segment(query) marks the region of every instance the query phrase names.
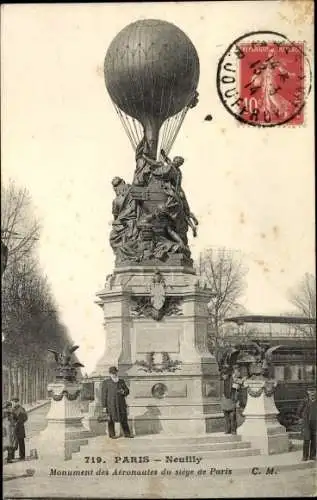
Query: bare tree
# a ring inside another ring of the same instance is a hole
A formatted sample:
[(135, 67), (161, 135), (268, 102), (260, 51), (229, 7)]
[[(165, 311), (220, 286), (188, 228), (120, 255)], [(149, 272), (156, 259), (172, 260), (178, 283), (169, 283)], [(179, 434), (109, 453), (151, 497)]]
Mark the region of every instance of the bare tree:
[(316, 334), (316, 279), (314, 275), (310, 273), (305, 273), (303, 277), (296, 286), (292, 288), (289, 292), (289, 300), (293, 305), (296, 309), (299, 314), (304, 317), (315, 320), (315, 324), (311, 326), (297, 326), (301, 333), (311, 336)]
[(1, 232), (2, 248), (7, 247), (7, 265), (10, 266), (13, 261), (22, 259), (25, 256), (29, 255), (35, 245), (35, 241), (39, 238), (40, 228), (38, 220), (34, 217), (32, 203), (30, 195), (26, 189), (17, 187), (14, 181), (10, 180), (7, 187), (2, 187), (1, 192)]
[(229, 316), (245, 312), (238, 300), (243, 294), (246, 286), (244, 278), (245, 278), (247, 271), (239, 252), (224, 248), (208, 248), (200, 254), (196, 267), (197, 274), (203, 278), (214, 295), (209, 304), (209, 317), (210, 321), (209, 338), (209, 345), (212, 349), (222, 336), (224, 324), (224, 319)]
[(65, 327), (61, 322), (51, 290), (47, 280), (39, 266), (35, 251), (35, 242), (39, 237), (39, 225), (33, 213), (31, 198), (27, 190), (16, 187), (15, 183), (11, 181), (7, 188), (2, 188), (1, 212), (2, 272), (5, 266), (6, 257), (8, 264), (2, 278), (2, 343), (3, 361), (6, 375), (3, 390), (6, 398), (10, 399), (15, 394), (24, 402), (34, 401), (45, 398), (47, 384), (53, 377), (53, 364), (47, 349), (53, 347), (62, 348), (71, 341)]

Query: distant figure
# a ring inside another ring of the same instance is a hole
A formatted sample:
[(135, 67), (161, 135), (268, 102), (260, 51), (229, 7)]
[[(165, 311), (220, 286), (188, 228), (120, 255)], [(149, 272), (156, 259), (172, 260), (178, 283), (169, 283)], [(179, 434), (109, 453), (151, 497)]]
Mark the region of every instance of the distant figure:
[(18, 444), (19, 452), (19, 460), (25, 460), (25, 427), (24, 425), (28, 418), (27, 414), (24, 408), (20, 404), (18, 398), (12, 398), (13, 408), (13, 416), (15, 423), (15, 432)]
[(127, 418), (127, 407), (125, 398), (129, 394), (129, 390), (124, 380), (118, 377), (118, 369), (114, 366), (109, 369), (110, 378), (106, 380), (105, 387), (105, 406), (109, 415), (108, 426), (109, 437), (113, 439), (115, 438), (115, 422), (120, 422), (124, 437), (128, 438), (132, 437), (130, 431)]
[(239, 365), (234, 365), (233, 369), (232, 380), (232, 398), (234, 402), (238, 405), (239, 405), (239, 398), (243, 384), (245, 379), (246, 378), (241, 376), (240, 368)]
[(305, 398), (298, 410), (298, 416), (302, 419), (303, 433), (303, 454), (302, 461), (312, 460), (316, 460), (316, 441), (317, 433), (316, 435), (317, 419), (317, 413), (316, 390), (308, 390)]
[(233, 378), (228, 368), (228, 370), (222, 372), (221, 379), (222, 377), (223, 388), (221, 400), (221, 407), (224, 414), (225, 422), (225, 434), (236, 434), (237, 432), (236, 404), (234, 392), (233, 393), (232, 388)]
[(8, 402), (4, 405), (2, 418), (3, 432), (3, 451), (7, 451), (7, 463), (11, 463), (14, 458), (14, 453), (18, 446), (15, 430), (15, 421), (13, 415), (13, 408), (11, 402)]

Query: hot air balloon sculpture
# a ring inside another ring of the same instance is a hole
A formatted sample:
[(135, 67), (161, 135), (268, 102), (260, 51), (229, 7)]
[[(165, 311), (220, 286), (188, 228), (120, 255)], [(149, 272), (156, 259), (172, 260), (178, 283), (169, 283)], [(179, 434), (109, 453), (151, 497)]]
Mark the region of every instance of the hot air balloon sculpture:
[(186, 259), (190, 259), (187, 237), (188, 228), (191, 227), (195, 237), (198, 221), (190, 210), (185, 194), (181, 186), (182, 176), (180, 168), (184, 160), (180, 156), (170, 160), (168, 155), (182, 124), (188, 110), (196, 106), (198, 99), (199, 59), (195, 47), (184, 32), (169, 22), (151, 19), (137, 21), (123, 28), (112, 41), (107, 51), (104, 66), (106, 88), (135, 151), (136, 166), (132, 184), (126, 184), (124, 180), (118, 177), (112, 179), (116, 197), (113, 204), (113, 221), (110, 242), (116, 256), (116, 263), (126, 262), (163, 261), (176, 254)]

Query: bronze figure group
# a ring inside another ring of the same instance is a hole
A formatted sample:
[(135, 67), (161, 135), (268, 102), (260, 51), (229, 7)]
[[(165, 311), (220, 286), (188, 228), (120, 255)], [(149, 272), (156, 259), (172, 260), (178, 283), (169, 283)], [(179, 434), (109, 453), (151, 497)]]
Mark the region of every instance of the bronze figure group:
[(145, 260), (155, 260), (164, 261), (168, 259), (171, 254), (181, 254), (190, 259), (187, 234), (189, 226), (196, 237), (198, 221), (191, 211), (185, 194), (182, 188), (182, 176), (181, 167), (184, 162), (182, 157), (177, 156), (172, 160), (161, 150), (162, 160), (156, 160), (147, 154), (148, 145), (144, 136), (136, 150), (136, 166), (132, 184), (127, 184), (121, 177), (116, 177), (111, 181), (116, 195), (112, 207), (113, 220), (110, 238), (110, 243), (117, 259), (118, 264), (126, 261), (135, 262), (141, 262)]

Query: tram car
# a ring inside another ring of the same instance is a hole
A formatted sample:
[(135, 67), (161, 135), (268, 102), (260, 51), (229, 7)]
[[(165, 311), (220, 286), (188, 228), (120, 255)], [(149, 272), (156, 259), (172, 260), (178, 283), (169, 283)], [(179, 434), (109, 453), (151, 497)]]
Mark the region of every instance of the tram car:
[[(275, 401), (279, 414), (279, 421), (286, 427), (287, 431), (297, 433), (299, 430), (297, 412), (299, 406), (305, 396), (307, 389), (316, 389), (316, 319), (291, 316), (263, 316), (247, 315), (227, 319), (226, 342), (235, 345), (241, 342), (253, 341), (261, 345), (279, 346), (272, 356), (271, 376), (278, 382), (275, 393)], [(247, 400), (246, 390), (242, 390), (240, 401), (240, 405), (242, 412)], [(241, 365), (241, 372), (242, 376), (246, 375), (246, 368)]]

